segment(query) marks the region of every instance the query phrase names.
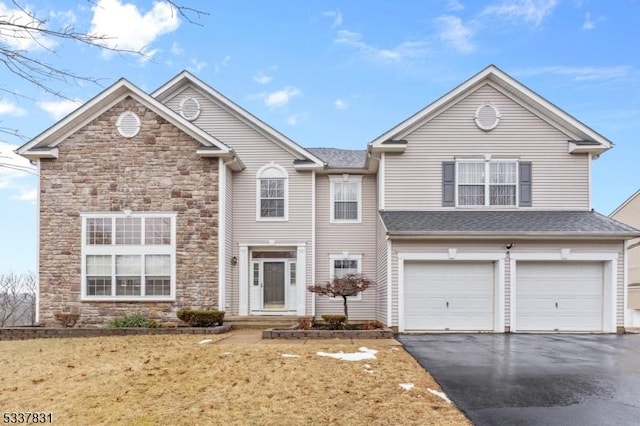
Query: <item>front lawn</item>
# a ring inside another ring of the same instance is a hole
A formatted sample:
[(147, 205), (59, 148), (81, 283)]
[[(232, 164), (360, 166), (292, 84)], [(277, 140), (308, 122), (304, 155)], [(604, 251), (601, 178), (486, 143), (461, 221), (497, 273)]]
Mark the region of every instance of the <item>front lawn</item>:
[[(53, 412), (54, 424), (123, 424), (150, 425), (154, 424), (295, 425), (315, 424), (420, 425), (428, 424), (457, 425), (470, 423), (457, 409), (429, 391), (440, 389), (431, 377), (401, 347), (372, 343), (369, 348), (378, 350), (377, 359), (353, 362), (318, 356), (317, 352), (357, 352), (361, 344), (336, 341), (309, 341), (305, 343), (233, 344), (224, 342), (224, 336), (206, 336), (190, 335), (168, 336), (157, 335), (89, 338), (47, 339), (0, 342), (0, 406), (3, 412)], [(403, 390), (399, 384), (414, 383), (413, 389)], [(210, 344), (199, 344), (201, 339), (214, 339)]]

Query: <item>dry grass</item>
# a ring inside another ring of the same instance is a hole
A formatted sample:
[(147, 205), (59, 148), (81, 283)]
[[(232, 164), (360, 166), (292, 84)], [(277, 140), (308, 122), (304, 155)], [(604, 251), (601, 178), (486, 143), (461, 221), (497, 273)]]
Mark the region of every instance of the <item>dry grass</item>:
[[(0, 406), (3, 411), (27, 411), (54, 412), (54, 424), (125, 424), (148, 425), (156, 424), (301, 425), (309, 424), (382, 425), (438, 424), (443, 425), (469, 424), (465, 417), (453, 406), (428, 392), (426, 388), (439, 389), (433, 379), (401, 348), (384, 343), (370, 344), (370, 348), (379, 350), (376, 360), (349, 362), (316, 356), (316, 351), (355, 352), (360, 344), (337, 341), (310, 341), (306, 343), (244, 344), (225, 343), (224, 336), (215, 336), (213, 344), (199, 345), (202, 335), (179, 336), (142, 336), (36, 340), (0, 342)], [(406, 392), (399, 388), (399, 383), (415, 383), (415, 388)], [(300, 358), (283, 358), (284, 353), (300, 355)], [(367, 373), (364, 364), (369, 364), (373, 373)]]

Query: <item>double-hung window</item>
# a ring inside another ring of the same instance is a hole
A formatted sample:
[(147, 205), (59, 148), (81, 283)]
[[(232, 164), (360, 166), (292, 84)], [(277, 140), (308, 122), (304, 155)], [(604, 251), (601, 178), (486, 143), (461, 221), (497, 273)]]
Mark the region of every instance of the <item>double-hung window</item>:
[(360, 223), (362, 211), (361, 205), (362, 201), (362, 176), (343, 175), (335, 176), (329, 176), (331, 188), (330, 192), (331, 206), (331, 223)]
[(83, 239), (82, 252), (82, 297), (86, 300), (173, 300), (175, 296), (175, 215), (157, 213), (134, 214), (82, 214)]
[(256, 201), (256, 219), (265, 221), (270, 220), (281, 220), (286, 221), (288, 218), (288, 175), (285, 169), (278, 165), (271, 163), (261, 168), (257, 174)]
[(518, 163), (514, 160), (461, 160), (456, 163), (457, 175), (457, 205), (462, 206), (517, 206), (518, 167)]
[[(330, 280), (343, 277), (350, 274), (360, 274), (361, 272), (362, 255), (343, 255), (330, 255)], [(362, 293), (358, 293), (358, 295), (348, 297), (349, 300), (361, 300)], [(342, 298), (335, 298), (334, 300), (342, 300)]]

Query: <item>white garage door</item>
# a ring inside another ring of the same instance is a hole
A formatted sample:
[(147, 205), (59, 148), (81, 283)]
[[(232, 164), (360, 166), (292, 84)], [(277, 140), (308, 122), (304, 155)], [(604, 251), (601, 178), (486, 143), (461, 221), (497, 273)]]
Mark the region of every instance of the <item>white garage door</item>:
[(441, 262), (405, 261), (404, 268), (404, 330), (409, 331), (425, 330), (494, 331), (494, 263), (460, 262), (455, 261)]
[(516, 322), (515, 326), (517, 331), (603, 331), (603, 262), (558, 262), (554, 263), (516, 262)]

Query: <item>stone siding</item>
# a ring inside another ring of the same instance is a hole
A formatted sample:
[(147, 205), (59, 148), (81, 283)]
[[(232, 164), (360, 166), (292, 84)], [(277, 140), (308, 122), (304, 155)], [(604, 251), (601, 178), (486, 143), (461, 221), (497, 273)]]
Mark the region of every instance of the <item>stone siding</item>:
[[(216, 158), (201, 158), (196, 153), (198, 142), (132, 98), (127, 97), (58, 144), (60, 158), (40, 160), (40, 250), (39, 255), (40, 305), (40, 323), (47, 326), (54, 325), (54, 314), (61, 312), (80, 313), (79, 325), (98, 325), (126, 314), (139, 313), (160, 322), (176, 322), (175, 312), (181, 308), (216, 308), (218, 303), (218, 163)], [(176, 212), (176, 298), (174, 302), (81, 302), (81, 213), (102, 212), (120, 212), (126, 209), (139, 212)], [(123, 138), (116, 129), (116, 119), (126, 109), (137, 114), (141, 122), (140, 132), (134, 138)]]

